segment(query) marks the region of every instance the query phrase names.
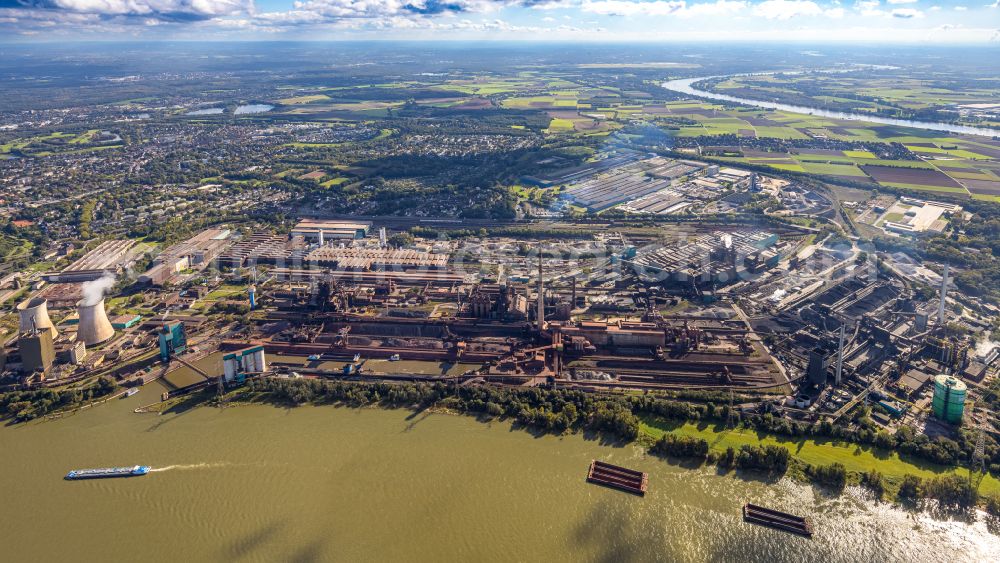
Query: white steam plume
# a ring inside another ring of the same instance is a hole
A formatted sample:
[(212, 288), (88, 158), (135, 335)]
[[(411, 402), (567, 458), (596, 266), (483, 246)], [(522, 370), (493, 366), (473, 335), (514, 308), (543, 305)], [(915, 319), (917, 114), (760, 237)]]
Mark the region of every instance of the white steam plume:
[(116, 279), (114, 275), (107, 274), (97, 280), (86, 282), (81, 286), (82, 300), (83, 306), (93, 306), (100, 302), (108, 291), (114, 286)]

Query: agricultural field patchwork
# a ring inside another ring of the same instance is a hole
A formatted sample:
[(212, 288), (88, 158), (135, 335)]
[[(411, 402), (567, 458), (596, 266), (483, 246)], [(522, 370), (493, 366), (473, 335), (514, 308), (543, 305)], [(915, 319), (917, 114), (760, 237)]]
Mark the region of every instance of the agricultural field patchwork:
[[(761, 165), (784, 171), (801, 172), (839, 178), (850, 182), (964, 195), (984, 199), (993, 199), (1000, 194), (1000, 141), (981, 136), (959, 135), (852, 121), (845, 121), (781, 111), (742, 108), (710, 103), (695, 103), (686, 101), (660, 104), (646, 108), (646, 115), (655, 122), (674, 131), (682, 151), (691, 149), (728, 162)], [(877, 154), (860, 143), (873, 143), (886, 149), (885, 154)], [(853, 143), (855, 148), (824, 148), (839, 143)]]

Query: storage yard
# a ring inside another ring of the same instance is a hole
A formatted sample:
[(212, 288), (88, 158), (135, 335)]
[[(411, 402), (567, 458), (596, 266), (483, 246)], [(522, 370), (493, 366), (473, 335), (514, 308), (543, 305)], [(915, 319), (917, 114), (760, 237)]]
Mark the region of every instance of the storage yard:
[(659, 157), (633, 162), (598, 174), (585, 180), (569, 185), (565, 192), (567, 200), (593, 211), (598, 211), (606, 209), (623, 202), (638, 198), (670, 187), (673, 181), (704, 169), (704, 164), (691, 161), (676, 161)]

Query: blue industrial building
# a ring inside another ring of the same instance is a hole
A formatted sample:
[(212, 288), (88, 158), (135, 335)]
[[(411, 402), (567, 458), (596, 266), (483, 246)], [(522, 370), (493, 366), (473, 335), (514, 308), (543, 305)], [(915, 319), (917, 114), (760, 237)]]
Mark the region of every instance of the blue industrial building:
[(173, 321), (164, 324), (159, 332), (159, 339), (160, 357), (162, 361), (168, 362), (172, 354), (178, 354), (184, 352), (187, 348), (186, 336), (183, 323), (179, 321)]

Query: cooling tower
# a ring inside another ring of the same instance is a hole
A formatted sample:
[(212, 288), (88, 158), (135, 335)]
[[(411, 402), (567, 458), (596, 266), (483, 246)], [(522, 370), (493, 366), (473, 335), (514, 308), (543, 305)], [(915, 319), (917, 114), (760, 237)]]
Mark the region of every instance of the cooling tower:
[(111, 338), (114, 334), (114, 329), (106, 314), (104, 306), (104, 298), (92, 305), (86, 305), (84, 300), (78, 303), (79, 324), (77, 334), (77, 340), (81, 340), (89, 347), (103, 342)]
[(26, 300), (16, 306), (20, 316), (19, 327), (20, 332), (29, 332), (36, 328), (39, 330), (49, 329), (54, 340), (58, 334), (54, 326), (49, 317), (47, 309), (47, 300), (43, 298), (38, 297)]

